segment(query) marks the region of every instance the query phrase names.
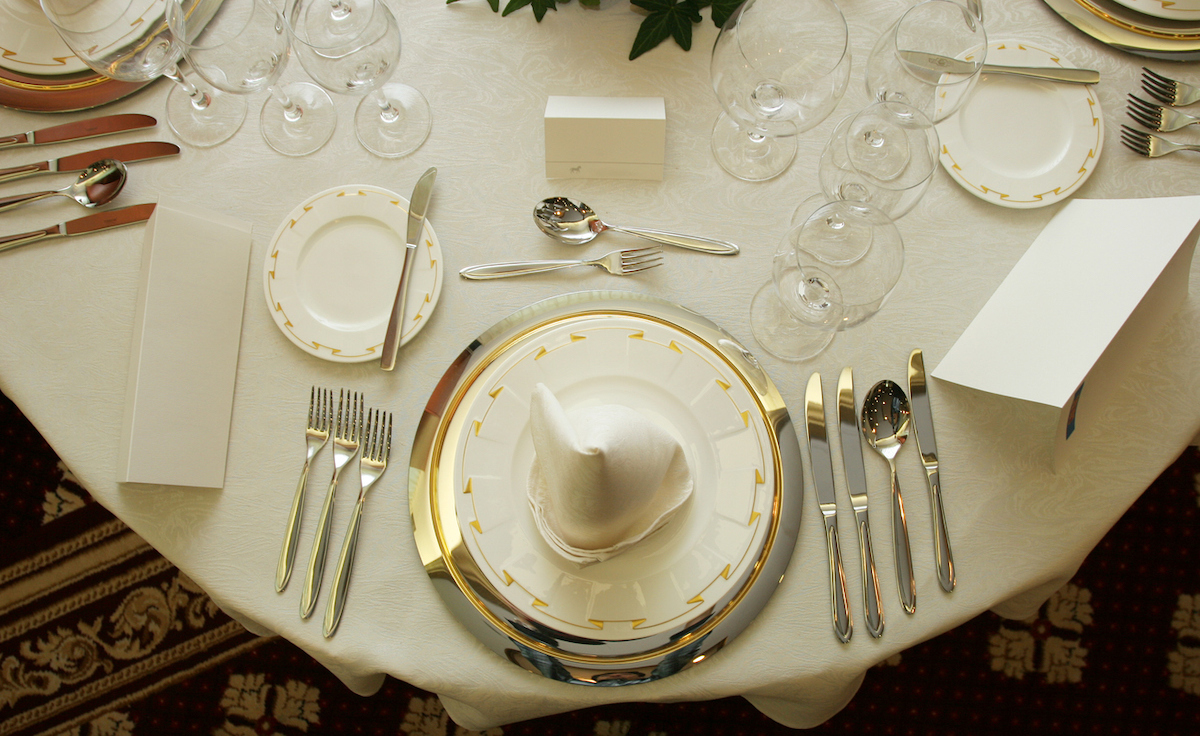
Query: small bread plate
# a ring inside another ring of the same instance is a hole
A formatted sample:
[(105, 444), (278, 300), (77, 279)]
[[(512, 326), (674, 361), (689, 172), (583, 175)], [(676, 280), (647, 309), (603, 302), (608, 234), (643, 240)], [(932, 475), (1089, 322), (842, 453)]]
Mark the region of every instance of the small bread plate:
[[(269, 311), (283, 334), (306, 353), (334, 362), (353, 363), (378, 359), (399, 281), (406, 247), (407, 200), (396, 193), (375, 186), (338, 186), (316, 194), (298, 205), (278, 227), (272, 238), (264, 265), (264, 290)], [(415, 254), (400, 344), (408, 343), (424, 327), (437, 304), (442, 285), (444, 269), (439, 242), (428, 219)]]
[[(1091, 85), (1061, 83), (984, 73), (971, 97), (955, 115), (938, 124), (942, 165), (961, 186), (985, 201), (1009, 208), (1037, 208), (1065, 200), (1076, 192), (1092, 174), (1101, 154), (1104, 130), (1099, 98)], [(990, 42), (987, 57), (989, 63), (1014, 66), (1071, 67), (1070, 59), (1031, 44), (1015, 41)]]
[[(410, 506), (417, 546), (427, 573), (452, 614), (491, 649), (509, 661), (551, 679), (582, 685), (620, 685), (657, 680), (703, 661), (741, 632), (766, 604), (792, 557), (801, 513), (803, 483), (798, 442), (783, 400), (754, 357), (714, 323), (687, 309), (651, 297), (625, 292), (604, 291), (567, 294), (534, 304), (501, 321), (471, 344), (445, 373), (428, 404), (417, 431), (410, 463)], [(567, 410), (612, 402), (633, 408), (674, 436), (684, 450), (695, 484), (692, 496), (670, 521), (645, 539), (602, 563), (578, 564), (556, 553), (537, 530), (528, 500), (528, 478), (535, 456), (529, 420), (529, 399), (538, 382), (547, 385)]]

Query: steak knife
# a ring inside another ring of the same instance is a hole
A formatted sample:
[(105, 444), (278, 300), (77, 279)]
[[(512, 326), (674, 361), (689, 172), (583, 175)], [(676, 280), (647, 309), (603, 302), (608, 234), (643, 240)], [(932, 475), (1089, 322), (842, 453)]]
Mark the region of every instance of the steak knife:
[(37, 174), (82, 171), (91, 164), (104, 159), (112, 159), (126, 163), (160, 158), (179, 154), (181, 149), (177, 144), (151, 141), (126, 144), (66, 156), (56, 159), (0, 170), (0, 182), (14, 180)]
[(846, 367), (842, 372), (837, 383), (839, 432), (844, 470), (855, 519), (859, 545), (866, 626), (872, 637), (878, 638), (883, 634), (884, 620), (879, 582), (873, 552), (868, 513), (867, 483), (861, 445), (862, 441), (855, 404), (852, 368)]
[(44, 229), (10, 236), (0, 236), (0, 252), (16, 248), (34, 242), (54, 238), (79, 235), (101, 231), (146, 221), (155, 209), (155, 203), (146, 203), (98, 213), (54, 225)]
[(934, 548), (940, 586), (947, 592), (952, 591), (957, 583), (942, 499), (939, 470), (939, 461), (921, 349), (914, 349), (910, 355), (908, 370), (909, 393), (917, 445), (926, 474), (932, 513)]
[(826, 432), (821, 377), (819, 373), (813, 373), (809, 380), (805, 394), (806, 418), (810, 463), (817, 493), (818, 501), (825, 528), (825, 535), (829, 566), (832, 617), (835, 634), (842, 643), (849, 642), (852, 635), (852, 622), (849, 608), (845, 576), (840, 550), (836, 518), (837, 506), (830, 448)]
[(39, 145), (91, 138), (155, 126), (158, 122), (153, 116), (139, 114), (116, 114), (81, 120), (17, 134), (0, 137), (0, 148), (8, 148)]
[[(1032, 67), (999, 65), (984, 63), (981, 72), (986, 73), (1012, 75), (1044, 80), (1078, 84), (1094, 84), (1100, 82), (1100, 74), (1097, 70), (1059, 67)], [(906, 62), (926, 71), (942, 73), (961, 74), (972, 74), (976, 68), (975, 63), (932, 53), (913, 51), (900, 51), (899, 55)]]
[(394, 370), (399, 346), (401, 341), (404, 312), (415, 254), (423, 233), (426, 212), (431, 196), (437, 170), (431, 166), (420, 178), (415, 186), (409, 202), (406, 247), (402, 270), (392, 310), (381, 351), (381, 368), (386, 371)]

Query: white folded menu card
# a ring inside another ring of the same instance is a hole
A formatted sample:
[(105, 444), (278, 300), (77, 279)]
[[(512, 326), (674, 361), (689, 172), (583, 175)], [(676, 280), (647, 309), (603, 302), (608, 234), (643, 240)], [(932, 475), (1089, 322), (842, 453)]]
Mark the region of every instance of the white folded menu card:
[(1053, 461), (1060, 468), (1070, 454), (1072, 436), (1088, 425), (1109, 394), (1187, 296), (1191, 261), (1200, 228), (1200, 196), (1117, 200), (1072, 200), (1050, 221), (934, 371), (934, 377), (965, 386), (1059, 409)]
[(664, 175), (666, 123), (665, 101), (663, 97), (613, 97), (549, 96), (545, 110), (545, 129), (546, 178), (588, 178), (662, 180)]
[(166, 199), (159, 202), (147, 224), (141, 268), (141, 281), (135, 318), (117, 482), (223, 488), (244, 303), (252, 239), (250, 225), (225, 216)]

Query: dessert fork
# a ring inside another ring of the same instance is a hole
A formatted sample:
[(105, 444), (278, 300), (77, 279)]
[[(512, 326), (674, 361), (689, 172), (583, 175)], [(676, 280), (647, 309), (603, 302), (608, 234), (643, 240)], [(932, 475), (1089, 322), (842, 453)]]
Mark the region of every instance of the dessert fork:
[(1143, 66), (1142, 86), (1145, 92), (1160, 102), (1173, 106), (1187, 106), (1200, 101), (1200, 88), (1168, 78)]
[(364, 437), (360, 462), (361, 489), (357, 499), (338, 560), (323, 623), (323, 633), (326, 638), (332, 637), (338, 627), (343, 612), (358, 539), (363, 506), (368, 492), (386, 470), (391, 447), (392, 413), (381, 414), (378, 410), (368, 411), (367, 429)]
[(1194, 124), (1200, 123), (1200, 118), (1154, 104), (1130, 94), (1127, 109), (1129, 117), (1147, 127), (1160, 132), (1168, 132), (1175, 131)]
[(341, 390), (339, 394), (338, 412), (333, 440), (334, 468), (332, 477), (318, 522), (317, 536), (312, 547), (300, 608), (302, 618), (306, 619), (312, 614), (320, 588), (326, 557), (336, 489), (341, 471), (358, 452), (360, 439), (363, 433), (363, 396), (357, 392), (351, 393)]
[(306, 445), (306, 458), (304, 462), (288, 519), (284, 541), (277, 567), (275, 586), (278, 593), (286, 588), (293, 570), (308, 476), (312, 460), (319, 451), (328, 442), (332, 417), (332, 394), (328, 389), (317, 390), (315, 386), (311, 389), (307, 428), (305, 433)]
[(491, 279), (537, 273), (578, 266), (593, 266), (600, 267), (615, 275), (625, 276), (662, 265), (661, 247), (654, 246), (643, 248), (614, 251), (594, 260), (546, 260), (509, 262), (471, 266), (460, 270), (460, 277), (476, 280)]
[(1123, 124), (1121, 133), (1122, 141), (1127, 147), (1139, 154), (1151, 158), (1157, 158), (1181, 150), (1200, 151), (1200, 145), (1176, 143), (1153, 134), (1144, 132)]

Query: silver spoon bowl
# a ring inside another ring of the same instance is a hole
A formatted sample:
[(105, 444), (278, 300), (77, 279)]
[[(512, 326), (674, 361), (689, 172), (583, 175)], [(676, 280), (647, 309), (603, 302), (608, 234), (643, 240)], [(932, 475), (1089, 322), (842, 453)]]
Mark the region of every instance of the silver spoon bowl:
[(563, 197), (552, 197), (538, 202), (533, 214), (538, 227), (545, 234), (561, 242), (572, 245), (584, 245), (606, 230), (612, 230), (638, 236), (655, 242), (717, 255), (736, 255), (740, 250), (738, 245), (725, 241), (639, 227), (619, 227), (602, 222), (591, 208), (583, 202)]
[(893, 381), (885, 380), (874, 385), (864, 399), (861, 417), (861, 429), (868, 444), (886, 459), (889, 465), (891, 481), (893, 547), (900, 601), (908, 614), (915, 613), (916, 589), (905, 512), (894, 460), (907, 439), (911, 426), (911, 412), (909, 399), (901, 387)]
[(62, 189), (46, 191), (0, 198), (0, 212), (53, 196), (67, 196), (84, 207), (93, 208), (108, 204), (120, 193), (127, 179), (127, 169), (124, 163), (111, 159), (105, 159), (89, 165), (72, 184)]

